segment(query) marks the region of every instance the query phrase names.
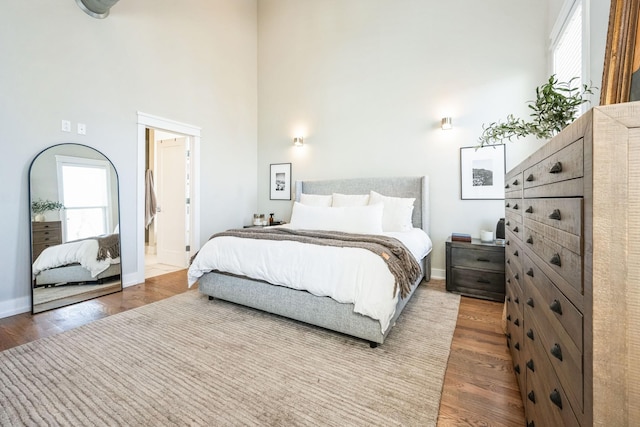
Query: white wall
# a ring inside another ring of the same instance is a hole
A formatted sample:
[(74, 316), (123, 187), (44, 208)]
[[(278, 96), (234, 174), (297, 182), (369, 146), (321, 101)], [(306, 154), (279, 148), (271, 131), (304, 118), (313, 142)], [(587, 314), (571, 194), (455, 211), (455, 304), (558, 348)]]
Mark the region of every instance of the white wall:
[[(137, 111), (201, 127), (201, 205), (202, 209), (201, 240), (205, 241), (214, 232), (241, 225), (256, 208), (257, 118), (257, 11), (256, 0), (191, 0), (187, 2), (166, 0), (123, 0), (113, 6), (110, 16), (102, 21), (89, 17), (73, 1), (7, 0), (0, 2), (0, 141), (2, 152), (0, 167), (2, 209), (0, 213), (0, 269), (3, 279), (0, 289), (0, 317), (30, 309), (30, 215), (28, 203), (28, 168), (33, 157), (46, 146), (62, 142), (76, 142), (95, 147), (112, 160), (119, 174), (123, 265), (124, 277), (136, 276), (136, 216), (144, 213), (136, 211)], [(87, 125), (87, 135), (60, 132), (61, 119), (71, 120), (74, 132), (78, 121)]]
[[(535, 96), (534, 88), (546, 80), (547, 8), (538, 0), (486, 0), (481, 2), (465, 0), (310, 0), (260, 0), (258, 4), (258, 212), (276, 212), (276, 218), (288, 219), (292, 202), (270, 201), (268, 187), (269, 164), (291, 162), (293, 179), (314, 179), (404, 175), (429, 175), (431, 179), (433, 262), (436, 275), (443, 275), (445, 266), (444, 243), (450, 232), (466, 232), (478, 237), (480, 228), (495, 229), (497, 220), (504, 215), (503, 201), (460, 201), (459, 148), (476, 145), (483, 124), (504, 118), (510, 113), (521, 116), (529, 115), (525, 103)], [(515, 165), (540, 145), (537, 141), (519, 141), (507, 144), (507, 168)], [(454, 129), (446, 132), (438, 128), (442, 116), (452, 116)], [(305, 147), (294, 148), (291, 139), (299, 134), (305, 137)]]

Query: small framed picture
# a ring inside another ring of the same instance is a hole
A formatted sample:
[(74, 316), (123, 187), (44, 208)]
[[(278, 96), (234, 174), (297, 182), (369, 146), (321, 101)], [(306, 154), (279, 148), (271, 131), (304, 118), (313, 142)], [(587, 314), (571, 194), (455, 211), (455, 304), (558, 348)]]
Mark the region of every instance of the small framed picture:
[(291, 163), (270, 164), (270, 200), (291, 200)]
[(461, 199), (465, 200), (482, 199), (504, 199), (505, 152), (505, 144), (481, 147), (462, 147), (460, 153), (461, 187)]

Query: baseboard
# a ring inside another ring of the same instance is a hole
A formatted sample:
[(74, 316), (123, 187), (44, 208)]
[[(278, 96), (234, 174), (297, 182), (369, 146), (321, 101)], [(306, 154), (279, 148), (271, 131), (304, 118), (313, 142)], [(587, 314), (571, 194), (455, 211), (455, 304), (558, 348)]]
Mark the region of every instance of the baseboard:
[(446, 270), (442, 269), (431, 268), (431, 277), (437, 279), (445, 279), (446, 277)]
[(138, 284), (145, 282), (143, 278), (142, 282), (138, 280), (139, 275), (136, 271), (135, 273), (131, 273), (124, 275), (122, 275), (122, 278), (123, 288), (129, 287)]
[(22, 297), (14, 299), (7, 301), (0, 302), (0, 318), (10, 317), (11, 316), (31, 311), (31, 296)]

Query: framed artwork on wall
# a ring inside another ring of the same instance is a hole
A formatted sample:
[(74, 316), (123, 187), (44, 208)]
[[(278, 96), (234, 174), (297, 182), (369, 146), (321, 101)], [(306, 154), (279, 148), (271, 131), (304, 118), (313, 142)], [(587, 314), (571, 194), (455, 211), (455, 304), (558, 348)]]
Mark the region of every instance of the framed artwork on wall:
[(504, 199), (505, 152), (505, 144), (481, 147), (462, 147), (460, 153), (461, 193), (461, 199), (465, 200), (484, 199)]
[(270, 200), (291, 200), (291, 163), (270, 164)]

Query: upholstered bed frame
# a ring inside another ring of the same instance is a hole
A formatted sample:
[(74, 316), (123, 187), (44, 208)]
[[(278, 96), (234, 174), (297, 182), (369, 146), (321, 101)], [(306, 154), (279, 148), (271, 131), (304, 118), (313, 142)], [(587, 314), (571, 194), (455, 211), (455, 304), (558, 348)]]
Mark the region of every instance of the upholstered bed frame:
[(102, 283), (107, 279), (114, 278), (120, 275), (120, 264), (112, 264), (104, 271), (100, 273), (95, 277), (92, 277), (90, 271), (86, 269), (79, 264), (72, 264), (70, 265), (41, 271), (35, 278), (35, 286), (47, 286), (62, 283)]
[[(431, 262), (429, 253), (421, 264), (423, 275), (414, 284), (408, 297), (399, 300), (391, 325), (383, 335), (379, 321), (353, 312), (353, 304), (339, 303), (328, 297), (321, 297), (302, 291), (235, 276), (214, 272), (203, 275), (198, 281), (200, 293), (209, 295), (210, 299), (216, 298), (232, 302), (325, 328), (369, 341), (372, 347), (382, 344), (404, 307), (423, 278), (430, 281)], [(414, 227), (421, 228), (429, 235), (429, 181), (427, 177), (400, 177), (310, 181), (296, 181), (296, 200), (300, 200), (300, 194), (367, 194), (372, 190), (387, 196), (415, 198), (412, 220)]]

